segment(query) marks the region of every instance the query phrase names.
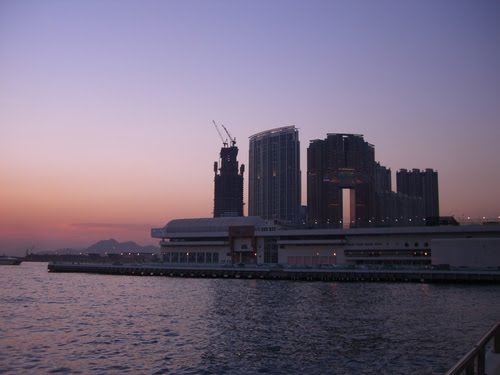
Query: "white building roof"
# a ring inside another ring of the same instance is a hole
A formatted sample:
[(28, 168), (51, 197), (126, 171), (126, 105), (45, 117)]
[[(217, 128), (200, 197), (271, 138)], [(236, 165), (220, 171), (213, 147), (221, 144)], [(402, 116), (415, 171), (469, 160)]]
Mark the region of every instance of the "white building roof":
[(210, 232), (227, 232), (229, 227), (230, 226), (248, 226), (253, 225), (258, 229), (262, 225), (266, 224), (268, 221), (256, 216), (248, 216), (242, 217), (227, 217), (205, 218), (175, 219), (167, 223), (164, 228), (167, 233)]

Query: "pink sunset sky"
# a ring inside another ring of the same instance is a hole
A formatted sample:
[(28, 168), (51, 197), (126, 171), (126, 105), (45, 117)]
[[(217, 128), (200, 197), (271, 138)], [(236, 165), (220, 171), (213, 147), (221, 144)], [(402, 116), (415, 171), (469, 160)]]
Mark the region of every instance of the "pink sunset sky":
[[(375, 146), (375, 158), (394, 172), (401, 168), (434, 168), (439, 174), (441, 215), (499, 218), (500, 166), (500, 3), (496, 1), (294, 1), (290, 0), (258, 1), (93, 1), (4, 1), (0, 2), (0, 254), (21, 254), (33, 245), (35, 251), (65, 247), (84, 248), (101, 239), (133, 240), (141, 244), (158, 244), (150, 236), (150, 229), (175, 218), (211, 217), (213, 206), (213, 166), (222, 144), (211, 120), (224, 124), (237, 139), (240, 163), (248, 164), (248, 136), (275, 127), (297, 125), (300, 134), (304, 205), (306, 193), (306, 149), (311, 139), (325, 138), (327, 133), (357, 133)], [(249, 180), (245, 173), (245, 202)]]

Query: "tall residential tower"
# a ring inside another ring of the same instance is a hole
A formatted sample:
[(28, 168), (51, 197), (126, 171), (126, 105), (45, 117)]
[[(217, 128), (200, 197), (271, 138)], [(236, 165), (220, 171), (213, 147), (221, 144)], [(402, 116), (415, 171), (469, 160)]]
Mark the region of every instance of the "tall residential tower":
[(308, 227), (320, 228), (365, 227), (431, 225), (427, 218), (433, 218), (435, 222), (439, 217), (438, 179), (437, 172), (431, 169), (423, 171), (416, 169), (409, 171), (403, 169), (397, 172), (397, 194), (391, 190), (391, 170), (375, 161), (375, 147), (364, 140), (362, 135), (350, 134), (327, 134), (327, 139), (311, 141), (308, 149), (307, 192)]
[(439, 217), (439, 204), (438, 173), (432, 169), (429, 168), (422, 171), (418, 169), (414, 169), (410, 171), (403, 169), (399, 170), (396, 174), (397, 188), (397, 192), (408, 196), (412, 196), (420, 198), (423, 200), (423, 214), (424, 218), (434, 218)]
[(250, 137), (249, 146), (249, 181), (248, 212), (249, 216), (259, 216), (265, 219), (272, 219), (288, 224), (298, 224), (300, 220), (301, 190), (300, 149), (298, 129), (294, 126), (287, 126), (258, 133)]
[[(375, 214), (375, 171), (374, 146), (364, 141), (363, 136), (354, 134), (328, 134), (326, 139), (311, 141), (308, 150), (307, 190), (308, 224), (315, 227), (326, 228), (341, 228), (348, 224), (350, 226), (369, 226)], [(345, 204), (349, 204), (349, 223), (344, 223)], [(349, 202), (344, 202), (343, 193), (346, 189), (349, 194)]]

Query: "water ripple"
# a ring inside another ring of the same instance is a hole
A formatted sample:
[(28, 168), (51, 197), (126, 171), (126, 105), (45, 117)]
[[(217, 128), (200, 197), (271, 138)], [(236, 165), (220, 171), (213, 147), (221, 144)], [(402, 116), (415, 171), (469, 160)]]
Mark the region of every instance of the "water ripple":
[(365, 284), (307, 283), (252, 280), (182, 279), (74, 274), (48, 274), (45, 264), (24, 263), (18, 267), (9, 267), (0, 273), (0, 349), (0, 373), (130, 374), (325, 374), (433, 374), (445, 372), (500, 316), (500, 288), (496, 286), (458, 286), (415, 284)]

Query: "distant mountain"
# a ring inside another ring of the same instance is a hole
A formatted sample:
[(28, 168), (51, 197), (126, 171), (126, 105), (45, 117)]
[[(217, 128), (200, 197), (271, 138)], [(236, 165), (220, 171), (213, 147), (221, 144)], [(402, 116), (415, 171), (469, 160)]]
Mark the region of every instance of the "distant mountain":
[(72, 255), (93, 253), (97, 253), (101, 255), (105, 255), (105, 253), (120, 253), (124, 252), (147, 253), (159, 253), (159, 248), (152, 245), (145, 246), (141, 246), (134, 242), (130, 241), (120, 243), (114, 239), (110, 239), (108, 240), (101, 240), (87, 248), (78, 250), (77, 249), (65, 248), (52, 251), (45, 251), (37, 252), (37, 254), (56, 254), (63, 255), (61, 254)]
[(89, 253), (98, 253), (102, 255), (106, 253), (136, 252), (143, 253), (149, 252), (154, 253), (158, 252), (159, 248), (151, 245), (147, 246), (141, 246), (136, 243), (132, 241), (123, 242), (121, 243), (113, 239), (103, 240), (99, 241), (86, 249), (82, 252)]

